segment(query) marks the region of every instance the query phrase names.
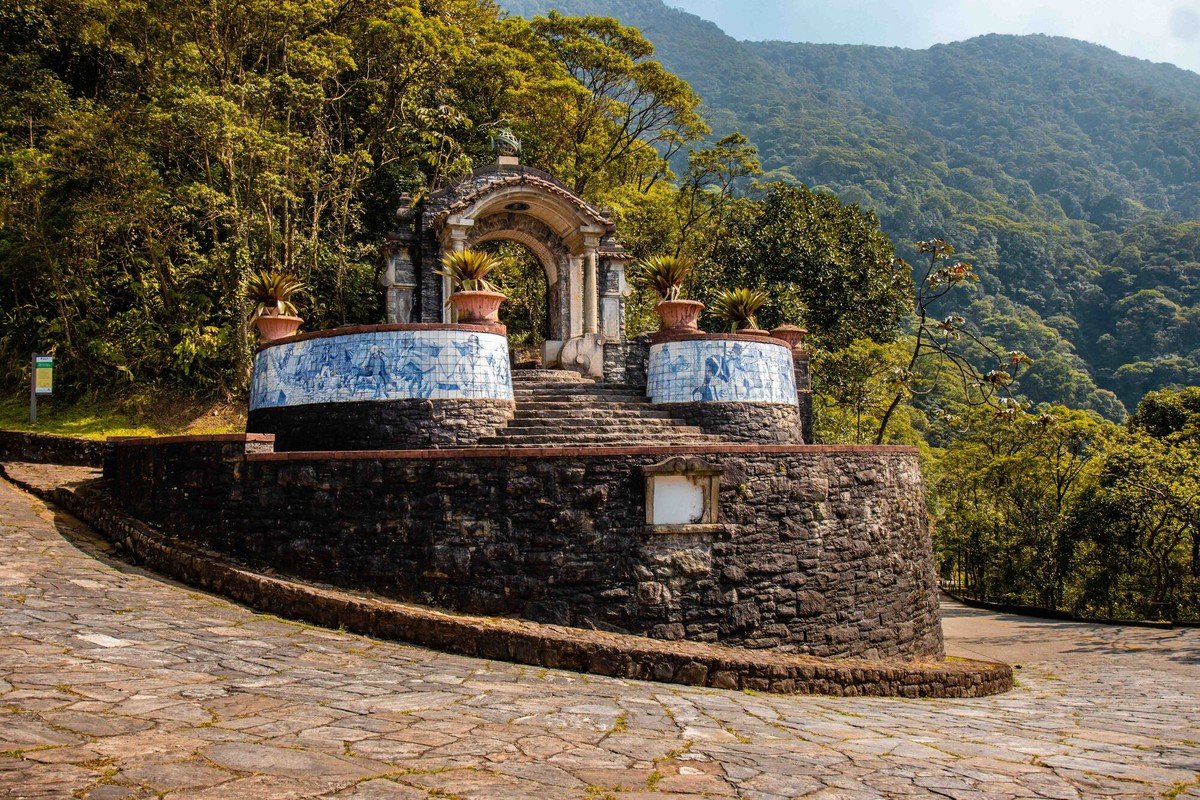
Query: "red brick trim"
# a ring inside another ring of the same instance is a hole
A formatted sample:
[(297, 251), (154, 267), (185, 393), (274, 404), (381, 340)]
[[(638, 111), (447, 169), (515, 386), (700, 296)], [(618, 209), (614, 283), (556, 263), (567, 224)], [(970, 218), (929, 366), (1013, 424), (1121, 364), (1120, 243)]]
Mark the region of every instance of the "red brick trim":
[(652, 336), (651, 345), (682, 341), (703, 340), (711, 340), (716, 341), (723, 340), (753, 343), (760, 343), (778, 345), (790, 353), (793, 349), (784, 341), (768, 335), (753, 335), (732, 333), (680, 332), (667, 330), (669, 331), (660, 331)]
[(305, 332), (259, 344), (257, 349), (260, 351), (273, 346), (307, 340), (368, 333), (395, 331), (458, 331), (493, 334), (506, 336), (506, 326), (502, 324), (418, 323), (392, 323), (386, 324), (345, 326), (328, 330)]
[(914, 446), (892, 445), (790, 445), (720, 444), (706, 445), (583, 447), (558, 447), (530, 448), (486, 447), (451, 449), (328, 451), (302, 451), (246, 454), (249, 461), (365, 460), (370, 459), (407, 460), (439, 460), (505, 458), (660, 456), (687, 454), (852, 454), (915, 455), (920, 451)]
[(156, 437), (108, 437), (108, 441), (122, 445), (188, 444), (220, 443), (268, 442), (273, 443), (275, 439), (275, 434), (253, 433), (235, 433), (231, 434), (209, 434), (183, 435)]

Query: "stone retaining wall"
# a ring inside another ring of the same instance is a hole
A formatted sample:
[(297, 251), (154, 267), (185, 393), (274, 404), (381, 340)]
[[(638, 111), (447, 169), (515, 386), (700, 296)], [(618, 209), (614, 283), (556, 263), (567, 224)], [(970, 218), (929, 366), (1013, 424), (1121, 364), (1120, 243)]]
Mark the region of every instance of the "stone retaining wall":
[[(234, 442), (150, 442), (121, 442), (108, 476), (121, 506), (175, 536), (255, 565), (295, 576), (473, 613), (520, 615), (530, 620), (680, 639), (844, 657), (881, 658), (937, 658), (943, 654), (937, 593), (916, 453), (909, 448), (738, 446), (510, 451), (452, 450), (400, 453), (248, 454)], [(646, 528), (643, 468), (684, 452), (717, 465), (722, 472), (718, 524), (665, 534)]]
[(733, 441), (790, 444), (801, 444), (803, 439), (799, 406), (772, 403), (728, 402), (708, 402), (704, 403), (683, 403), (659, 404), (654, 407), (666, 410), (674, 417), (685, 420), (689, 424), (699, 426), (707, 433), (714, 434)]
[(257, 409), (248, 412), (247, 431), (276, 434), (275, 449), (279, 451), (315, 450), (374, 450), (473, 446), (482, 437), (491, 435), (512, 417), (515, 404), (510, 400), (443, 400), (408, 399), (404, 400), (326, 403)]
[(619, 677), (727, 689), (848, 696), (976, 697), (1008, 691), (1012, 686), (1012, 669), (1006, 664), (959, 659), (935, 662), (885, 662), (858, 660), (830, 660), (758, 650), (754, 651), (688, 642), (662, 642), (647, 638), (539, 624), (518, 620), (451, 615), (426, 608), (355, 595), (252, 572), (220, 556), (167, 539), (158, 531), (115, 508), (110, 497), (91, 487), (42, 489), (10, 476), (24, 487), (56, 503), (83, 519), (139, 562), (189, 584), (215, 592), (259, 610), (330, 627), (472, 656)]
[(108, 441), (17, 431), (0, 431), (0, 461), (14, 461), (100, 467), (113, 451), (113, 445)]

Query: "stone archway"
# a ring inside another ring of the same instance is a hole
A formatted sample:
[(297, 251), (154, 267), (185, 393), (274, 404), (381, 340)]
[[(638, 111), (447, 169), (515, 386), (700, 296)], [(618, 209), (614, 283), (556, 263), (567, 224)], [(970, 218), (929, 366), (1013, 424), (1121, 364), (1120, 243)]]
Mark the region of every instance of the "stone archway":
[(447, 281), (434, 273), (443, 253), (488, 241), (503, 240), (518, 242), (531, 250), (546, 272), (552, 337), (543, 347), (543, 365), (571, 369), (598, 377), (602, 375), (604, 343), (625, 341), (624, 309), (629, 290), (624, 273), (630, 257), (615, 237), (615, 225), (600, 211), (581, 199), (547, 173), (520, 165), (514, 157), (502, 156), (499, 161), (436, 193), (417, 205), (406, 199), (398, 212), (399, 227), (385, 246), (385, 267), (380, 282), (387, 292), (388, 322), (450, 322), (445, 302), (450, 288)]
[(470, 229), (465, 246), (473, 248), (490, 241), (506, 241), (518, 243), (528, 249), (541, 266), (546, 278), (549, 313), (550, 341), (562, 341), (569, 337), (563, 335), (564, 331), (570, 331), (569, 314), (563, 313), (570, 305), (560, 294), (566, 288), (566, 282), (559, 279), (569, 271), (571, 255), (570, 250), (548, 226), (529, 215), (504, 212), (479, 220)]

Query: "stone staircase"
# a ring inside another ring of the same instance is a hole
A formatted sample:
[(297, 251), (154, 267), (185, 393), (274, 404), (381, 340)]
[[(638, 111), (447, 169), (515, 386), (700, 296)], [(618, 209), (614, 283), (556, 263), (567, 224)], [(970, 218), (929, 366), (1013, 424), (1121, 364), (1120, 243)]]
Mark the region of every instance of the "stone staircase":
[(699, 427), (692, 426), (651, 405), (646, 397), (638, 390), (602, 384), (573, 372), (562, 370), (514, 370), (512, 374), (516, 410), (510, 421), (493, 435), (479, 439), (479, 447), (545, 447), (671, 445), (703, 444), (723, 441), (719, 437), (704, 434)]

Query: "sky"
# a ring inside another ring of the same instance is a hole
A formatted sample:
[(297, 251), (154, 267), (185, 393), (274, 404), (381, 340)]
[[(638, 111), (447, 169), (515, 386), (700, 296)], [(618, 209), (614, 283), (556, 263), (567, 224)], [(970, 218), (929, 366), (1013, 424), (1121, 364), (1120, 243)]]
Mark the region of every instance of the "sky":
[(668, 4), (717, 23), (727, 33), (739, 39), (882, 45), (921, 48), (989, 33), (1029, 34), (1038, 33), (1066, 36), (1104, 45), (1124, 54), (1154, 61), (1164, 61), (1200, 73), (1200, 0), (876, 0), (664, 0)]

